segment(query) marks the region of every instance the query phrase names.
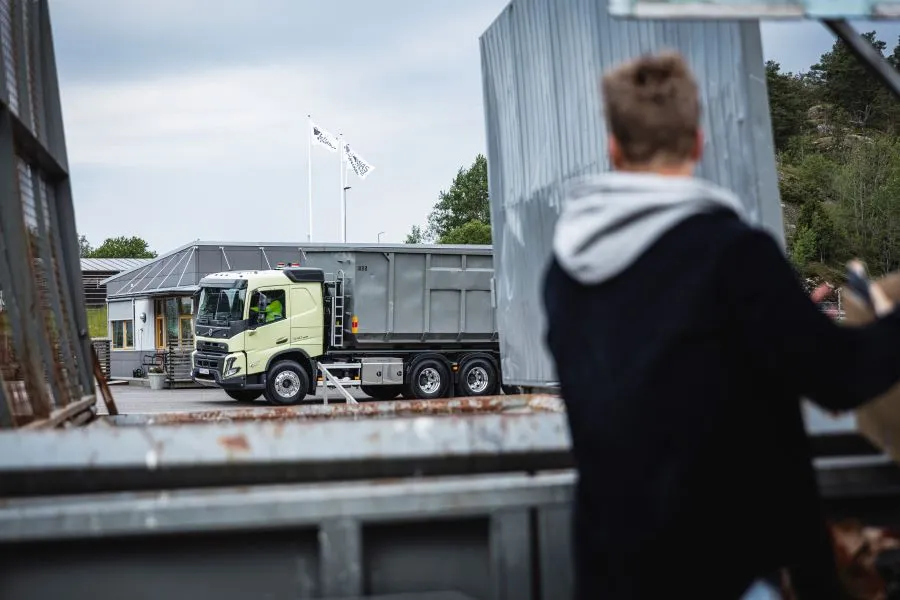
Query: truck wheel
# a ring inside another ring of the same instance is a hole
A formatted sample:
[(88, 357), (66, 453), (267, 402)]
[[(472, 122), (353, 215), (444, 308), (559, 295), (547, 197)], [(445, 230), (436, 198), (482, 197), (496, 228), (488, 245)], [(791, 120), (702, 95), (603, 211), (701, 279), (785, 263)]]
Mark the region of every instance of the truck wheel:
[(291, 360), (277, 362), (269, 371), (266, 378), (267, 382), (264, 394), (266, 398), (271, 404), (282, 405), (292, 405), (300, 403), (305, 397), (308, 389), (308, 375), (301, 365)]
[(404, 395), (419, 399), (433, 399), (445, 397), (450, 386), (450, 378), (449, 371), (443, 363), (435, 359), (425, 359), (416, 364), (410, 375)]
[(225, 390), (227, 395), (234, 400), (241, 402), (251, 402), (262, 396), (262, 391), (256, 390)]
[(459, 395), (464, 396), (484, 396), (493, 395), (496, 393), (498, 378), (496, 370), (492, 363), (488, 360), (483, 358), (474, 358), (465, 362), (460, 370), (457, 388)]
[(377, 385), (373, 386), (361, 386), (361, 391), (372, 398), (378, 400), (386, 401), (395, 399), (402, 391), (402, 386), (390, 385)]

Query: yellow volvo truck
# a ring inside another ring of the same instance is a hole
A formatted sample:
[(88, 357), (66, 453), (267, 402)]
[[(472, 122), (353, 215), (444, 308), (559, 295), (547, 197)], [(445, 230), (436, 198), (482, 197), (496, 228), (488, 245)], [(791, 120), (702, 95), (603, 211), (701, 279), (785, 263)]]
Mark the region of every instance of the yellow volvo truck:
[(432, 399), (453, 396), (485, 396), (499, 393), (502, 381), (494, 304), (492, 266), (476, 248), (453, 254), (451, 249), (429, 253), (349, 252), (342, 255), (343, 268), (330, 273), (320, 268), (293, 266), (265, 270), (220, 272), (206, 276), (200, 281), (191, 376), (196, 383), (223, 388), (235, 400), (250, 401), (262, 395), (273, 405), (297, 404), (330, 380), (360, 387), (365, 394), (382, 401), (397, 398)]

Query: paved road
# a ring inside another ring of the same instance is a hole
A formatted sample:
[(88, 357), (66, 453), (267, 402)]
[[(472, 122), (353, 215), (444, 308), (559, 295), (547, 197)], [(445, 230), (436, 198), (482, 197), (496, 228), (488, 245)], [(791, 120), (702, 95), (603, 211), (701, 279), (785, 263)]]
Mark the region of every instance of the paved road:
[[(151, 390), (147, 387), (132, 385), (115, 385), (111, 388), (116, 405), (120, 414), (175, 412), (215, 411), (254, 407), (265, 408), (269, 406), (262, 397), (256, 402), (239, 402), (231, 399), (222, 390), (203, 388), (178, 389), (157, 391)], [(329, 393), (329, 403), (343, 402), (336, 392)], [(98, 391), (98, 413), (105, 415), (106, 411)], [(308, 398), (306, 402), (319, 403), (323, 400), (320, 395), (315, 398)], [(361, 400), (369, 398), (356, 390), (353, 395)]]

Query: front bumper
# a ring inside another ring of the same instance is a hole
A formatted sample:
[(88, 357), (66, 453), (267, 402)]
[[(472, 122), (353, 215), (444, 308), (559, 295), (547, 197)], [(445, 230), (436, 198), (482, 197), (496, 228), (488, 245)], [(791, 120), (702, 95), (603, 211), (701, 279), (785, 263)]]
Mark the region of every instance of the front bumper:
[(191, 377), (194, 382), (207, 387), (216, 387), (231, 390), (264, 389), (265, 384), (264, 377), (254, 376), (248, 378), (245, 374), (246, 370), (246, 356), (241, 352), (224, 355), (220, 354), (212, 354), (195, 351), (192, 355), (192, 368)]

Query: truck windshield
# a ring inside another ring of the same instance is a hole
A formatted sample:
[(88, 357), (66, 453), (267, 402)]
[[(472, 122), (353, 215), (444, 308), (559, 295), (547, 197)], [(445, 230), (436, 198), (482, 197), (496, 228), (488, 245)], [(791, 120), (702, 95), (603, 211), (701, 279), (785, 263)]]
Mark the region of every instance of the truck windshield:
[(246, 295), (246, 288), (237, 289), (233, 288), (211, 287), (203, 287), (200, 292), (199, 307), (197, 317), (197, 323), (201, 325), (212, 325), (218, 323), (227, 324), (233, 321), (242, 320)]

